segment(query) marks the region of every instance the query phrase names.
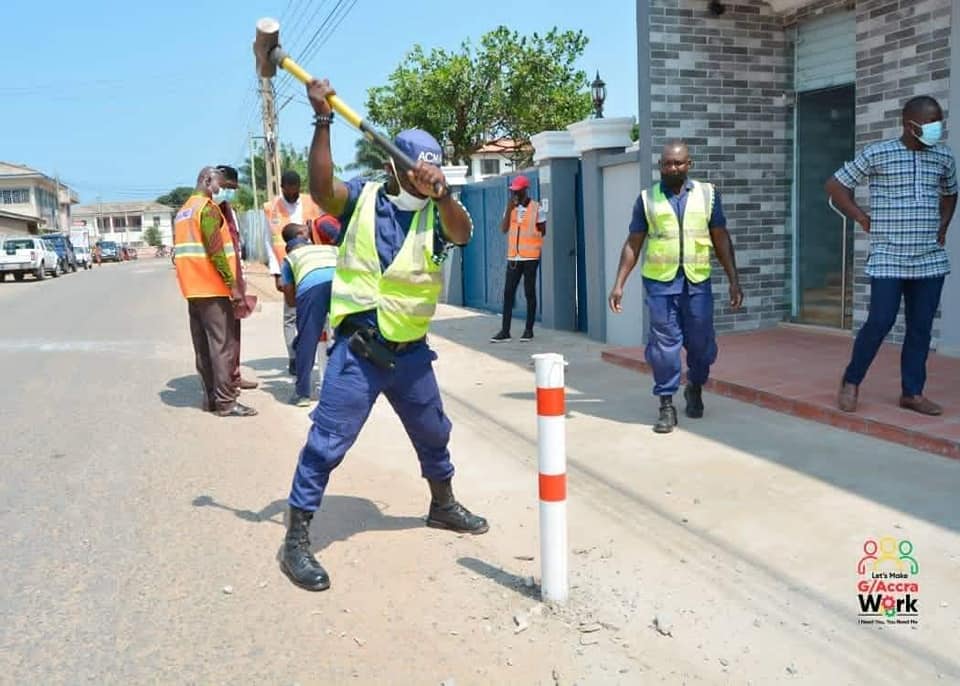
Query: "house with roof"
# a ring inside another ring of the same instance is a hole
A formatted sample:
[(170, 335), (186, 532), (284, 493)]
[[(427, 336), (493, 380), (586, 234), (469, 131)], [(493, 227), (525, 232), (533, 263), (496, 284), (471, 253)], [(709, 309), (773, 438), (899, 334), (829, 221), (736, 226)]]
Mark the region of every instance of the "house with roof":
[(91, 204), (77, 205), (73, 210), (72, 227), (88, 229), (97, 240), (111, 241), (135, 247), (141, 247), (147, 244), (142, 235), (147, 228), (156, 227), (160, 233), (162, 243), (169, 246), (173, 244), (173, 222), (174, 208), (152, 201), (135, 201), (99, 202)]
[(68, 231), (71, 221), (71, 207), (79, 201), (77, 194), (56, 178), (25, 165), (0, 161), (0, 234), (37, 233), (48, 231)]

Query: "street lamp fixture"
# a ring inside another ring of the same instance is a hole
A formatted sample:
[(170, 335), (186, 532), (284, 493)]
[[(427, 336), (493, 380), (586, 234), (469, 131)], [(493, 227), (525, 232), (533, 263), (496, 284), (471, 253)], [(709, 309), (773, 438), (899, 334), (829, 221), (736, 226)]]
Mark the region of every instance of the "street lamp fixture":
[(599, 71), (597, 71), (595, 80), (591, 83), (591, 88), (593, 100), (595, 118), (603, 118), (603, 106), (607, 95), (605, 82), (599, 77)]

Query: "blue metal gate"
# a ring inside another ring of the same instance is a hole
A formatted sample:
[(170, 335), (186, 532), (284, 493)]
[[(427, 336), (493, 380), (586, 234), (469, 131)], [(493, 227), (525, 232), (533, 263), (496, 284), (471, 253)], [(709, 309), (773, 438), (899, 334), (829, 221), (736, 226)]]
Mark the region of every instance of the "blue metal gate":
[[(500, 176), (465, 186), (461, 192), (460, 199), (474, 222), (473, 238), (463, 251), (463, 288), (464, 304), (468, 307), (501, 313), (506, 266), (506, 237), (500, 230), (500, 225), (509, 197), (508, 180), (516, 175)], [(539, 201), (539, 183), (537, 169), (522, 172), (530, 181), (529, 196)], [(526, 310), (526, 301), (521, 285), (517, 293), (513, 319), (524, 318)], [(538, 272), (538, 293), (542, 293), (541, 286), (541, 272)], [(538, 301), (538, 310), (542, 301), (542, 296)], [(541, 316), (537, 311), (537, 320)]]

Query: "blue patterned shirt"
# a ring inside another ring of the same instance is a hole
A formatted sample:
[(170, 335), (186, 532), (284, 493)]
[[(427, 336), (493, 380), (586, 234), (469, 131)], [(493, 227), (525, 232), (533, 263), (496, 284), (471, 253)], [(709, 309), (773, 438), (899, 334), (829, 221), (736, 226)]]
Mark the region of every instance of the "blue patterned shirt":
[(899, 138), (866, 146), (853, 161), (847, 163), (835, 173), (835, 178), (844, 186), (851, 189), (868, 181), (870, 193), (870, 252), (865, 273), (872, 278), (918, 279), (943, 276), (951, 272), (947, 252), (937, 241), (940, 224), (940, 196), (958, 194), (958, 186), (954, 157), (950, 148), (941, 144), (915, 151), (906, 147)]

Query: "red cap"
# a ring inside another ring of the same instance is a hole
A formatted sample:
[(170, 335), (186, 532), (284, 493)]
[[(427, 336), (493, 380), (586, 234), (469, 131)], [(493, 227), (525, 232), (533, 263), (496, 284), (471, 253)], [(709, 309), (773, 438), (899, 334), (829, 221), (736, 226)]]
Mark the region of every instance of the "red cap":
[(529, 188), (530, 184), (529, 179), (525, 176), (521, 175), (516, 177), (515, 177), (509, 186), (509, 191), (517, 191)]

